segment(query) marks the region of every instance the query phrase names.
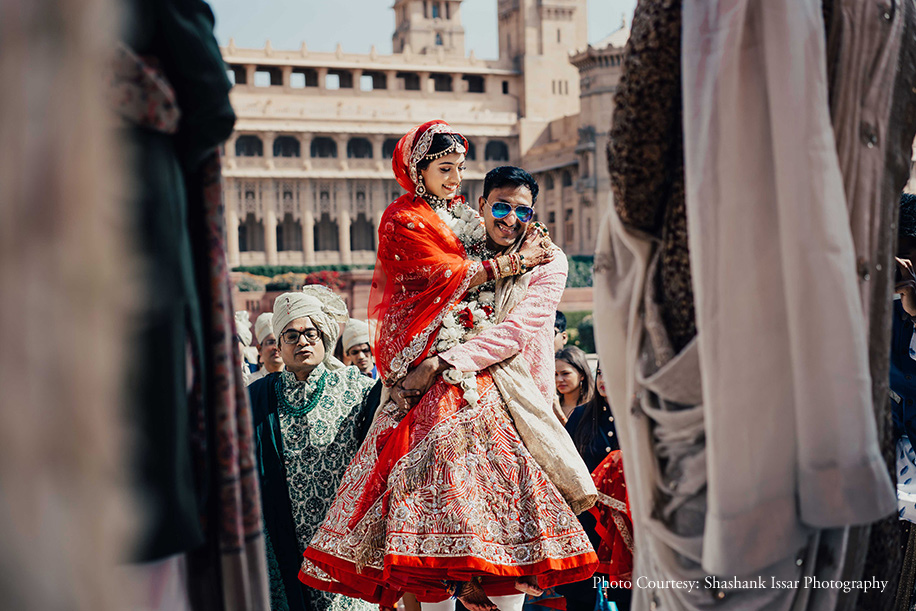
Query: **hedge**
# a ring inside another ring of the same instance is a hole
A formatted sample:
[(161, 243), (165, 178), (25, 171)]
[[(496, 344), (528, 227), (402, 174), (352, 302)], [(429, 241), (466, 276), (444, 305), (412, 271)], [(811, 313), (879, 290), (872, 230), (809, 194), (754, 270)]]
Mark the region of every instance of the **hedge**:
[[(246, 272), (252, 275), (270, 279), (280, 275), (291, 273), (300, 274), (311, 274), (323, 271), (343, 272), (353, 270), (369, 270), (374, 269), (374, 265), (362, 264), (334, 264), (330, 265), (300, 266), (242, 266), (234, 268), (233, 271), (240, 272)], [(592, 269), (595, 257), (584, 255), (568, 255), (569, 271), (566, 287), (570, 288), (579, 287), (592, 287)], [(246, 290), (258, 290), (252, 287)]]
[(594, 257), (585, 255), (568, 255), (569, 267), (569, 272), (566, 285), (567, 288), (580, 287), (592, 287), (592, 269), (594, 262)]
[(374, 269), (374, 265), (364, 264), (332, 264), (328, 265), (298, 266), (281, 265), (273, 266), (266, 265), (254, 266), (241, 266), (232, 269), (236, 272), (246, 272), (255, 275), (269, 278), (288, 273), (308, 274), (323, 271), (332, 271), (341, 272), (355, 270), (359, 270)]

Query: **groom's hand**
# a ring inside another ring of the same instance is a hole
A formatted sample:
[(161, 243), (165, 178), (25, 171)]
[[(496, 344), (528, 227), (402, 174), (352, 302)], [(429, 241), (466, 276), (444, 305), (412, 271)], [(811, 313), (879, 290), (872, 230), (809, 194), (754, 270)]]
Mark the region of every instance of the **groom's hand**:
[(435, 381), (437, 375), (449, 367), (449, 364), (438, 356), (434, 356), (423, 360), (415, 369), (411, 370), (408, 374), (400, 383), (401, 387), (406, 390), (412, 390), (419, 391), (420, 394), (416, 401), (430, 388)]
[(389, 390), (390, 399), (394, 401), (402, 415), (406, 414), (409, 409), (418, 403), (423, 394), (420, 390), (408, 389), (402, 388), (400, 381)]

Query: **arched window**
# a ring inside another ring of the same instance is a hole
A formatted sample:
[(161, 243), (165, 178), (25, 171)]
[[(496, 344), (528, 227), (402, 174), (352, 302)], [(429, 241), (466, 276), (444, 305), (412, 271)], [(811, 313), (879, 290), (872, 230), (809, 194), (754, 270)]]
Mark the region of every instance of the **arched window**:
[(317, 137), (312, 140), (310, 153), (312, 158), (337, 158), (337, 144), (333, 139), (326, 137)]
[(349, 140), (347, 147), (347, 157), (350, 158), (362, 159), (363, 158), (367, 159), (372, 158), (372, 144), (365, 138), (356, 137)]
[(274, 157), (300, 157), (300, 143), (294, 136), (279, 136), (274, 140), (273, 147), (273, 153)]
[(564, 170), (562, 173), (562, 186), (566, 187), (568, 186), (572, 186), (573, 183), (572, 178), (572, 173), (568, 170)]
[(263, 156), (263, 143), (259, 137), (252, 135), (241, 135), (236, 139), (235, 152), (236, 156), (241, 157), (259, 157)]
[(545, 189), (550, 190), (554, 189), (554, 179), (552, 173), (547, 173), (544, 177), (544, 183)]
[(351, 250), (356, 251), (375, 251), (375, 234), (372, 223), (362, 211), (352, 223), (350, 229)]
[(440, 18), (440, 11), (439, 2), (433, 2), (432, 7), (432, 17), (433, 19)]
[(239, 252), (260, 252), (264, 251), (264, 233), (263, 224), (255, 218), (254, 213), (248, 213), (245, 219), (239, 226)]
[(434, 90), (438, 92), (449, 92), (453, 91), (453, 77), (449, 74), (433, 74), (431, 77), (434, 83)]
[(437, 33), (435, 37), (435, 45), (438, 46), (443, 46), (443, 40), (441, 34)]
[(564, 243), (568, 245), (572, 244), (575, 238), (575, 229), (573, 215), (574, 214), (572, 209), (568, 209), (565, 211), (564, 226)]
[(476, 148), (472, 141), (468, 140), (468, 145), (466, 155), (466, 159), (472, 161), (476, 161)]
[(324, 212), (314, 227), (314, 242), (316, 251), (339, 251), (339, 242), (338, 223), (332, 220), (327, 212)]
[(276, 229), (277, 247), (277, 251), (286, 251), (301, 252), (303, 247), (302, 244), (302, 231), (301, 224), (293, 218), (292, 214), (286, 213)]
[(509, 153), (508, 146), (503, 141), (497, 140), (493, 140), (488, 142), (485, 149), (485, 161), (509, 161)]
[(388, 138), (383, 142), (382, 152), (383, 158), (388, 159), (392, 158), (396, 147), (398, 142), (398, 138)]

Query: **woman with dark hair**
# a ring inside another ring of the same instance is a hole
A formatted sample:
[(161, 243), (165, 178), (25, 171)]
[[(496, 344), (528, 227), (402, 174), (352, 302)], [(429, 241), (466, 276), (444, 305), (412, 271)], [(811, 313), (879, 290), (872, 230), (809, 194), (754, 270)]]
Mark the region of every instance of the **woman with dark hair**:
[(607, 398), (600, 366), (596, 370), (594, 386), (589, 389), (591, 398), (584, 403), (576, 407), (570, 415), (565, 427), (572, 438), (575, 445), (589, 470), (593, 471), (610, 452), (619, 449), (614, 424), (614, 419)]
[(593, 381), (586, 355), (581, 349), (575, 346), (570, 346), (556, 352), (556, 384), (561, 408), (564, 416), (568, 419), (576, 407), (592, 401), (594, 396)]
[[(569, 416), (566, 428), (589, 471), (594, 472), (611, 453), (619, 450), (614, 422), (599, 364), (596, 371), (594, 385), (588, 387), (590, 398), (575, 408)], [(592, 580), (587, 580), (556, 587), (557, 592), (566, 598), (567, 609), (596, 609), (596, 596), (600, 595)], [(594, 509), (577, 516), (595, 549), (599, 550), (608, 537), (600, 533), (616, 532), (617, 528), (613, 523), (599, 526)], [(558, 351), (556, 356), (558, 368), (561, 361), (578, 371), (584, 371), (583, 377), (590, 376), (584, 353), (577, 348), (573, 347)], [(609, 590), (608, 596), (621, 611), (629, 608), (630, 590), (616, 587)], [(600, 572), (607, 571), (607, 561), (598, 566)], [(599, 484), (609, 478), (602, 474)], [(615, 569), (613, 577), (621, 578)], [(607, 501), (599, 496), (599, 504)], [(617, 480), (622, 480), (622, 469)], [(604, 513), (611, 510), (601, 508)], [(599, 553), (599, 561), (604, 558)]]

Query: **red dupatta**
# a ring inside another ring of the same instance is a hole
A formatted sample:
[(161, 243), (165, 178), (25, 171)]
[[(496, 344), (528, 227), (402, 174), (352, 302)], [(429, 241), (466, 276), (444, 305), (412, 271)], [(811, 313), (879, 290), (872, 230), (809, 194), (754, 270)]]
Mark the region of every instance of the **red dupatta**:
[(625, 481), (621, 451), (617, 450), (610, 452), (593, 472), (592, 476), (599, 493), (598, 503), (588, 511), (596, 518), (596, 531), (602, 542), (596, 547), (599, 563), (597, 572), (607, 574), (611, 584), (618, 588), (632, 577), (634, 544), (632, 534), (632, 521)]
[(417, 193), (421, 180), (417, 167), (429, 150), (434, 135), (438, 133), (452, 134), (466, 140), (443, 121), (436, 120), (415, 127), (399, 141), (393, 156), (392, 164), (396, 179), (408, 192), (389, 205), (382, 217), (379, 229), (379, 245), (368, 308), (369, 325), (373, 330), (376, 362), (381, 379), (389, 386), (406, 375), (408, 368), (427, 355), (444, 316), (452, 305), (464, 296), (472, 278), (480, 268), (480, 264), (467, 260), (463, 245), (452, 231)]

